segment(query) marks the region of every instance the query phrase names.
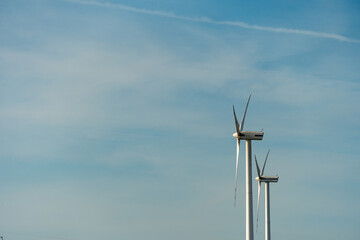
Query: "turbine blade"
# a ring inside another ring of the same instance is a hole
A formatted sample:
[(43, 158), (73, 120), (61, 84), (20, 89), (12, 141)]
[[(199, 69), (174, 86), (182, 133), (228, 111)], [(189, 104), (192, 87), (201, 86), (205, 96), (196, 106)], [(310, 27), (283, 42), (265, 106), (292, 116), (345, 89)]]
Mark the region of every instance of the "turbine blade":
[(261, 174), (260, 176), (260, 169), (257, 161), (256, 154), (255, 156), (255, 160), (257, 169), (258, 176), (260, 179)]
[(234, 105), (233, 106), (233, 111), (235, 120), (236, 130), (236, 131), (238, 134), (239, 136), (240, 133), (239, 128), (240, 130), (239, 125), (236, 115)]
[(245, 110), (242, 120), (240, 126), (240, 131), (242, 131), (243, 130), (245, 118), (248, 106), (251, 96), (251, 93), (250, 96), (249, 96), (247, 104)]
[(237, 187), (237, 183), (238, 167), (239, 156), (240, 144), (240, 139), (238, 139), (237, 142), (237, 150), (236, 165), (235, 183), (235, 190), (234, 203), (234, 207), (236, 207), (236, 197)]
[(261, 182), (259, 178), (258, 185), (258, 197), (257, 208), (257, 212), (256, 227), (256, 233), (258, 230), (258, 224), (259, 208), (260, 195), (261, 191)]
[(262, 170), (261, 175), (263, 175), (265, 166), (267, 161), (268, 156), (270, 151), (270, 149), (269, 149), (266, 156)]

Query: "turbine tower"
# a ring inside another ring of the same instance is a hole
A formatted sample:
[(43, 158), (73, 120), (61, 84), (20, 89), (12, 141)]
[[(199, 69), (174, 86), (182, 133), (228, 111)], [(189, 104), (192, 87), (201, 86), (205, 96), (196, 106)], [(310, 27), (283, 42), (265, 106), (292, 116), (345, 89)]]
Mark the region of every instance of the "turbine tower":
[(251, 157), (252, 155), (251, 140), (262, 140), (264, 134), (262, 131), (258, 132), (252, 131), (243, 131), (244, 123), (247, 110), (251, 95), (250, 95), (248, 99), (244, 114), (240, 126), (237, 120), (234, 105), (233, 110), (235, 121), (236, 131), (233, 135), (237, 140), (237, 147), (236, 168), (235, 183), (235, 187), (234, 208), (236, 205), (237, 177), (238, 169), (238, 165), (240, 144), (240, 140), (246, 140), (246, 240), (253, 240), (253, 209), (252, 186), (252, 161)]
[(257, 214), (257, 227), (258, 225), (259, 205), (261, 189), (261, 183), (264, 182), (265, 184), (265, 240), (271, 240), (270, 223), (270, 187), (269, 183), (272, 182), (278, 182), (279, 177), (277, 176), (264, 176), (263, 174), (266, 163), (270, 150), (268, 150), (261, 173), (260, 174), (260, 170), (255, 154), (255, 159), (257, 170), (258, 177), (255, 178), (258, 182), (258, 193)]

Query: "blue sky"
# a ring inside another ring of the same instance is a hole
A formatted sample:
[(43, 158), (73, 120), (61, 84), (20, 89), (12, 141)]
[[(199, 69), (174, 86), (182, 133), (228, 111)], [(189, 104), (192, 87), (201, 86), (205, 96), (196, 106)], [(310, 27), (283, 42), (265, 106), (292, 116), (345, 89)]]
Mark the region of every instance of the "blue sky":
[[(271, 185), (272, 235), (273, 239), (357, 239), (360, 233), (359, 149), (360, 119), (360, 70), (359, 65), (360, 43), (360, 4), (356, 1), (188, 1), (162, 0), (102, 1), (72, 0), (46, 1), (42, 0), (12, 1), (3, 0), (0, 4), (0, 232), (8, 240), (57, 239), (69, 240), (94, 239), (210, 239), (237, 239), (245, 237), (245, 143), (241, 144), (237, 209), (233, 207), (236, 143), (232, 135), (235, 129), (232, 111), (233, 103), (241, 117), (248, 95), (252, 94), (245, 125), (246, 130), (265, 130), (263, 142), (253, 142), (253, 151), (262, 162), (269, 147), (271, 151), (265, 173), (280, 175), (279, 183)], [(254, 239), (264, 239), (264, 203), (262, 198), (260, 207), (259, 230)], [(253, 180), (254, 207), (256, 203), (257, 185)]]

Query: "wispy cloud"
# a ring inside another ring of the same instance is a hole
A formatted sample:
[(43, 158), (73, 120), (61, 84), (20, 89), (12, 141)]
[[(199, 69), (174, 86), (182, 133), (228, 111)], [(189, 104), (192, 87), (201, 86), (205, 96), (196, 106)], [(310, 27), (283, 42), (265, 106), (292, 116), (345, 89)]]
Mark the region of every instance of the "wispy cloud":
[(76, 0), (65, 0), (67, 1), (80, 4), (97, 6), (101, 7), (105, 7), (114, 8), (125, 11), (134, 12), (165, 17), (170, 18), (178, 19), (187, 21), (207, 23), (217, 25), (224, 25), (237, 27), (256, 30), (274, 32), (280, 33), (297, 34), (330, 39), (346, 42), (356, 43), (360, 43), (359, 39), (350, 38), (348, 37), (333, 33), (329, 33), (313, 31), (309, 30), (295, 29), (287, 28), (271, 27), (255, 25), (248, 24), (244, 22), (234, 21), (221, 21), (215, 20), (205, 17), (196, 18), (177, 15), (171, 12), (152, 10), (137, 8), (121, 4), (115, 4), (107, 2), (90, 1)]

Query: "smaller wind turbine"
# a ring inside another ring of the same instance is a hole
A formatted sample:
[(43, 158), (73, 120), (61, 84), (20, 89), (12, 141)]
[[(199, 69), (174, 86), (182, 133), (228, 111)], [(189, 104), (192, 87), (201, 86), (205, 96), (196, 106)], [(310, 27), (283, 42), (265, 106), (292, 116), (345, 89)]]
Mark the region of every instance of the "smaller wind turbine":
[(266, 163), (270, 150), (271, 149), (269, 149), (266, 156), (263, 167), (261, 173), (255, 154), (255, 159), (257, 170), (258, 177), (255, 178), (258, 182), (258, 193), (257, 214), (257, 228), (258, 226), (259, 206), (260, 197), (261, 189), (261, 183), (264, 182), (265, 184), (265, 240), (269, 240), (271, 239), (270, 226), (270, 194), (269, 183), (272, 182), (278, 182), (279, 177), (277, 176), (264, 176), (264, 170)]

